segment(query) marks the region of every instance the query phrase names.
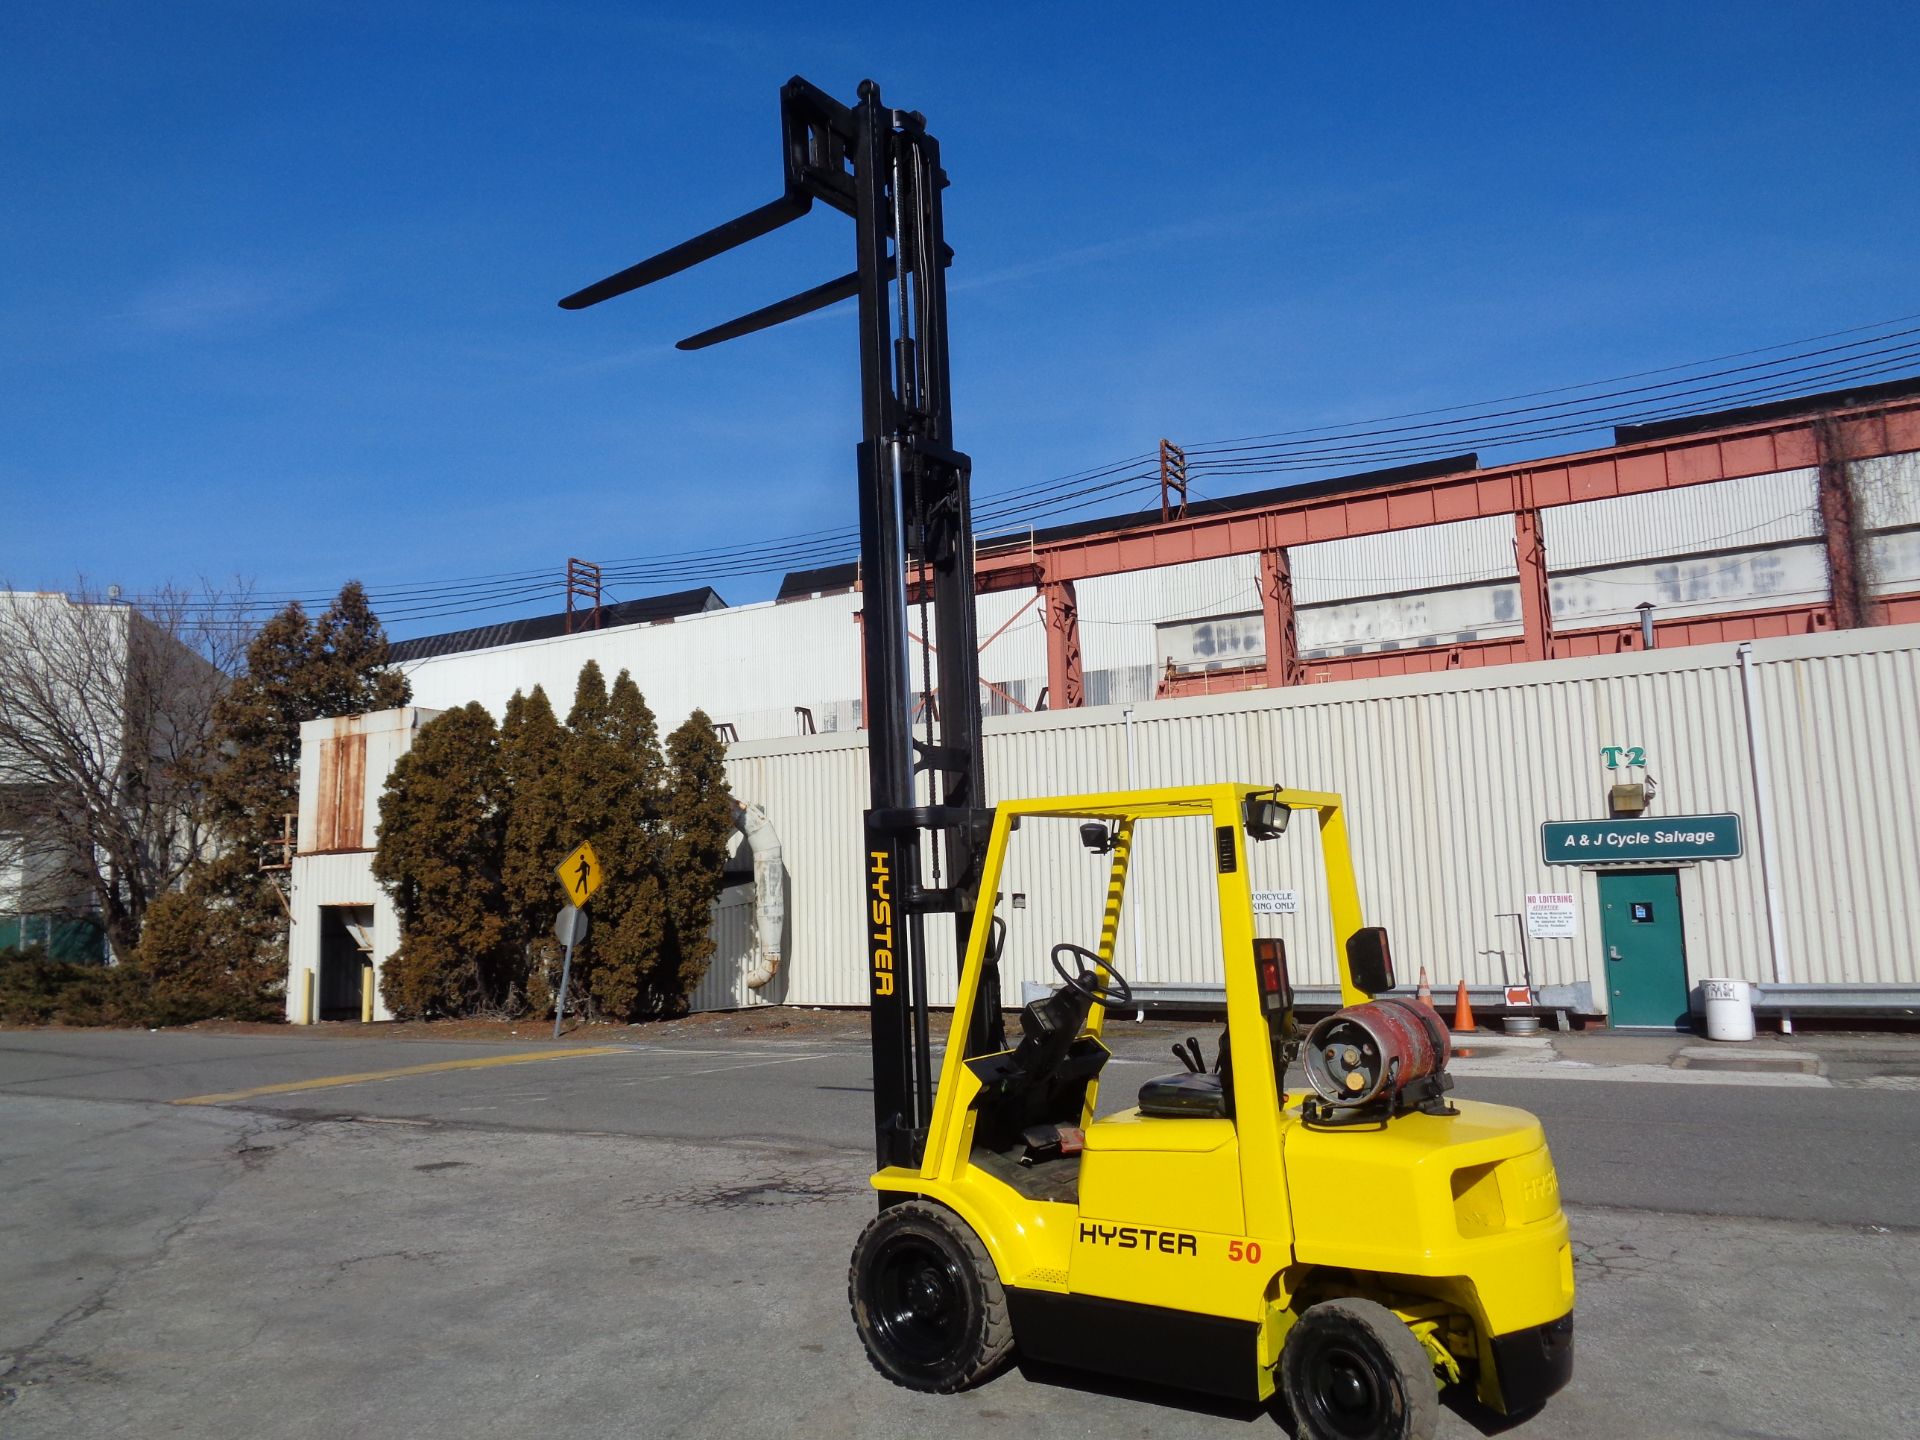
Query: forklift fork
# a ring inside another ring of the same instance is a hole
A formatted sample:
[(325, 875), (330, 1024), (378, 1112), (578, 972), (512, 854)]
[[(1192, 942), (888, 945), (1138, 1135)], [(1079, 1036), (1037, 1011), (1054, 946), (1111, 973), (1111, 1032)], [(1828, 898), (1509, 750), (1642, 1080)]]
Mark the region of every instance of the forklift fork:
[[(857, 298), (862, 390), (862, 438), (857, 446), (870, 795), (865, 827), (865, 872), (877, 1159), (880, 1166), (920, 1164), (932, 1110), (933, 1066), (929, 1032), (926, 915), (952, 915), (958, 954), (965, 955), (978, 901), (978, 876), (992, 822), (983, 780), (970, 509), (970, 460), (953, 446), (944, 274), (953, 257), (944, 240), (941, 194), (947, 183), (937, 144), (918, 113), (884, 107), (877, 84), (864, 81), (851, 108), (797, 76), (781, 88), (782, 196), (566, 296), (562, 308), (580, 310), (658, 282), (800, 219), (819, 201), (856, 222), (854, 270), (685, 338), (677, 348), (698, 350)], [(998, 969), (992, 966), (965, 1043), (969, 1057), (1004, 1049)], [(927, 607), (941, 644), (915, 686), (908, 615), (910, 571), (928, 639)], [(947, 699), (924, 707), (925, 738), (913, 735), (915, 689)]]

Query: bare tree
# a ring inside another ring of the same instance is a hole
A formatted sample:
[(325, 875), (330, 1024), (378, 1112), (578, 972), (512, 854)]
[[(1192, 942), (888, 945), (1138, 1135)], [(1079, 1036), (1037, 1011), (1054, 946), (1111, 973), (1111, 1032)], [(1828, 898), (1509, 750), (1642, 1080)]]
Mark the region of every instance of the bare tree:
[(135, 604), (121, 604), (83, 585), (73, 594), (0, 591), (0, 831), (13, 853), (0, 862), (20, 877), (23, 909), (96, 913), (116, 956), (127, 957), (138, 943), (148, 904), (177, 884), (186, 869), (210, 853), (212, 838), (204, 789), (214, 734), (214, 710), (249, 636), (245, 590), (168, 588)]

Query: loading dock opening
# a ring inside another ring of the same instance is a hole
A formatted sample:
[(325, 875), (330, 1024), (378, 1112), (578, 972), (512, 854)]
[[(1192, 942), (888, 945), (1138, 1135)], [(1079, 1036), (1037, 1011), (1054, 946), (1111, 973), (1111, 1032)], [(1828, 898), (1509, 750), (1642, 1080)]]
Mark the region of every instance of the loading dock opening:
[(321, 930), (317, 1018), (321, 1021), (371, 1021), (374, 972), (372, 954), (372, 906), (324, 906), (319, 909)]

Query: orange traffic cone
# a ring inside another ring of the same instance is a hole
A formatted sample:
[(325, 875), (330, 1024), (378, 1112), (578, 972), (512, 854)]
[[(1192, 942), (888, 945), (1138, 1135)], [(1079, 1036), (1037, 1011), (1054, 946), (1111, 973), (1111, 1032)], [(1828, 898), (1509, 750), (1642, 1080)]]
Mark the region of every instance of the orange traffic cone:
[(1427, 970), (1425, 966), (1421, 966), (1419, 970), (1416, 998), (1421, 1002), (1433, 1007), (1432, 992)]
[(1454, 1032), (1472, 1032), (1477, 1029), (1471, 1009), (1466, 981), (1462, 979), (1459, 983), (1456, 996), (1456, 1010), (1453, 1026)]

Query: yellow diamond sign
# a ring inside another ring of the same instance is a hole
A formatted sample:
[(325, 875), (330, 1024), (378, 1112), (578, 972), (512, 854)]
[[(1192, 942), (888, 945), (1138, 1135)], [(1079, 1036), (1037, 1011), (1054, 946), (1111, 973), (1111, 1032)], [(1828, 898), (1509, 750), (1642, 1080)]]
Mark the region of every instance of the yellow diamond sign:
[(571, 903), (577, 906), (584, 906), (601, 885), (604, 878), (603, 868), (590, 843), (582, 842), (560, 865), (555, 872)]

